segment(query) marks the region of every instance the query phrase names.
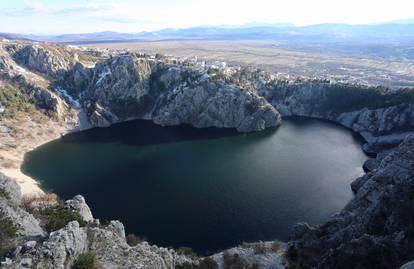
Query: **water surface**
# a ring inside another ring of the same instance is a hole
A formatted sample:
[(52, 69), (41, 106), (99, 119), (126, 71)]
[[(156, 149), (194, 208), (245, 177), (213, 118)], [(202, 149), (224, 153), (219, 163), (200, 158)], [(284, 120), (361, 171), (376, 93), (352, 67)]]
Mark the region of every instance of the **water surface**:
[(152, 243), (164, 246), (189, 246), (202, 253), (216, 251), (246, 241), (269, 240), (276, 239), (287, 240), (293, 224), (302, 221), (320, 223), (341, 209), (351, 198), (350, 182), (362, 173), (362, 164), (366, 157), (360, 149), (360, 142), (350, 131), (335, 124), (317, 120), (300, 118), (287, 118), (280, 128), (252, 134), (237, 134), (234, 130), (205, 129), (201, 130), (185, 126), (163, 128), (146, 121), (133, 121), (102, 129), (96, 129), (68, 136), (40, 147), (26, 155), (23, 171), (28, 175), (41, 180), (44, 189), (54, 191), (65, 200), (79, 193), (85, 196), (95, 216), (101, 219), (119, 219), (125, 224), (127, 231), (145, 237)]

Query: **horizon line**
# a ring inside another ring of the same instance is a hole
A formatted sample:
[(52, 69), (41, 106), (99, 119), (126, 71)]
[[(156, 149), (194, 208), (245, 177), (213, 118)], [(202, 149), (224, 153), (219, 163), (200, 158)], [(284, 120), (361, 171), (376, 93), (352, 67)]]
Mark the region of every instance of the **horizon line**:
[[(29, 36), (47, 37), (48, 36), (71, 35), (108, 33), (129, 34), (151, 33), (166, 30), (182, 30), (196, 28), (236, 28), (240, 27), (253, 28), (258, 27), (281, 28), (297, 28), (321, 25), (336, 25), (359, 26), (374, 26), (390, 24), (403, 25), (414, 25), (414, 18), (405, 18), (396, 20), (379, 22), (367, 23), (353, 23), (331, 22), (325, 22), (301, 25), (289, 22), (267, 22), (253, 21), (242, 24), (223, 24), (213, 25), (197, 25), (185, 27), (163, 27), (153, 30), (129, 31), (122, 32), (118, 31), (105, 30), (99, 31), (75, 32), (49, 33), (44, 33), (34, 34), (22, 32), (18, 32), (0, 31), (0, 34), (11, 34)], [(257, 26), (253, 25), (257, 23)]]

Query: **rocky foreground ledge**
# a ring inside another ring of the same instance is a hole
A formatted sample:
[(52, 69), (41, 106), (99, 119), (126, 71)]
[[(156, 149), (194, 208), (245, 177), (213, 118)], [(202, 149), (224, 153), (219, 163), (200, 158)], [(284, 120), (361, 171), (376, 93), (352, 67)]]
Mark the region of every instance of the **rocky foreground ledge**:
[(80, 266), (80, 262), (86, 263), (84, 256), (93, 257), (93, 268), (129, 268), (158, 269), (183, 268), (192, 269), (234, 268), (230, 266), (244, 266), (241, 268), (283, 268), (286, 262), (284, 256), (285, 244), (278, 242), (263, 242), (248, 244), (219, 253), (207, 258), (198, 257), (188, 249), (175, 249), (152, 246), (146, 242), (137, 242), (132, 244), (127, 241), (123, 224), (118, 221), (113, 221), (103, 224), (93, 216), (83, 197), (79, 195), (59, 205), (53, 197), (47, 196), (40, 198), (22, 201), (19, 187), (15, 181), (0, 174), (0, 222), (1, 242), (0, 253), (8, 253), (6, 258), (1, 262), (1, 268), (35, 268), (39, 269), (50, 268), (59, 269), (74, 268), (90, 268)]

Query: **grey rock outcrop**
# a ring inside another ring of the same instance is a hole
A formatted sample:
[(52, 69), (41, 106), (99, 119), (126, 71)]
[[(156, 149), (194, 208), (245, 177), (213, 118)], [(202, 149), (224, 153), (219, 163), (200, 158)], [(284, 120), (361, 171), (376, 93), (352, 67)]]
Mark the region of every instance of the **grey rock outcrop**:
[(17, 63), (30, 70), (38, 72), (55, 79), (63, 79), (66, 73), (74, 64), (77, 57), (72, 52), (72, 51), (64, 47), (49, 45), (45, 43), (36, 43), (38, 44), (29, 43), (27, 44), (11, 44), (5, 47)]
[(81, 216), (84, 221), (88, 222), (92, 222), (94, 219), (92, 213), (83, 196), (79, 195), (76, 195), (73, 199), (65, 201), (64, 206), (64, 208), (77, 213)]
[(50, 234), (48, 238), (40, 245), (37, 247), (31, 243), (30, 249), (26, 247), (27, 243), (22, 247), (18, 248), (18, 252), (10, 259), (3, 263), (3, 268), (32, 268), (41, 269), (45, 268), (68, 269), (72, 267), (81, 254), (88, 252), (95, 255), (100, 268), (110, 269), (114, 268), (159, 269), (174, 269), (176, 265), (196, 262), (193, 258), (189, 258), (185, 256), (179, 255), (171, 249), (163, 248), (152, 246), (145, 242), (141, 243), (134, 247), (129, 246), (126, 242), (125, 237), (125, 232), (122, 223), (112, 220), (108, 226), (95, 226), (79, 227), (78, 223), (75, 221), (69, 223), (63, 228)]
[(177, 254), (174, 250), (149, 245), (146, 241), (132, 247), (126, 243), (124, 225), (118, 221), (112, 221), (107, 225), (100, 225), (98, 220), (94, 220), (91, 212), (83, 197), (79, 195), (65, 202), (65, 208), (80, 214), (84, 220), (90, 223), (82, 228), (77, 221), (70, 222), (64, 227), (47, 235), (41, 228), (37, 219), (20, 207), (20, 188), (14, 180), (0, 174), (0, 210), (18, 226), (18, 233), (14, 241), (15, 248), (10, 255), (1, 262), (1, 268), (13, 269), (18, 268), (29, 268), (42, 269), (46, 268), (61, 269), (68, 269), (72, 267), (81, 254), (88, 253), (94, 254), (100, 267), (105, 269), (114, 268), (159, 269), (174, 269), (176, 265), (187, 263), (196, 263), (198, 259)]
[(12, 55), (0, 45), (0, 79), (5, 82), (4, 84), (9, 84), (25, 93), (38, 108), (45, 109), (49, 111), (58, 112), (61, 103), (59, 97), (48, 89), (50, 82), (40, 75), (29, 70), (21, 66), (14, 60)]
[(52, 268), (60, 269), (71, 268), (79, 255), (86, 252), (88, 244), (86, 231), (84, 228), (80, 228), (78, 223), (75, 221), (68, 223), (68, 225), (60, 230), (51, 233), (48, 238), (40, 247), (35, 249), (31, 248), (32, 249), (21, 248), (21, 252), (16, 254), (5, 268), (37, 268), (35, 269)]
[(116, 221), (112, 221), (107, 228), (90, 228), (88, 233), (90, 244), (90, 250), (95, 253), (98, 253), (98, 259), (103, 268), (146, 268), (150, 269), (163, 268), (175, 268), (175, 266), (186, 262), (193, 263), (192, 259), (176, 254), (172, 249), (162, 248), (151, 246), (145, 242), (141, 243), (134, 247), (128, 245), (125, 240), (125, 232), (122, 223)]
[(283, 243), (275, 241), (270, 241), (268, 242), (244, 243), (243, 245), (235, 247), (213, 255), (212, 259), (216, 261), (219, 269), (229, 268), (228, 260), (237, 260), (238, 265), (243, 268), (255, 268), (278, 269), (284, 269), (287, 265), (284, 256), (286, 245)]
[(21, 203), (21, 195), (20, 188), (17, 182), (7, 177), (0, 173), (0, 193), (3, 193), (0, 196), (0, 211), (4, 217), (9, 218), (17, 227), (17, 232), (20, 238), (25, 238), (43, 236), (46, 234), (41, 227), (39, 221), (30, 214), (24, 210), (20, 207)]
[(412, 262), (409, 262), (400, 267), (400, 269), (414, 269), (414, 261), (410, 261)]

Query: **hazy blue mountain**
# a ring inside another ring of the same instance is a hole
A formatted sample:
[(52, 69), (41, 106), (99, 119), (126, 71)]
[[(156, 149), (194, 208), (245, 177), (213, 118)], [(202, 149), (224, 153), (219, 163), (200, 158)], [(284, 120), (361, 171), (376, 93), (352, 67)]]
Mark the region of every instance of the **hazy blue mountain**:
[(305, 26), (296, 26), (286, 23), (263, 23), (255, 22), (239, 26), (226, 25), (220, 26), (204, 26), (181, 29), (177, 29), (169, 28), (157, 31), (132, 33), (105, 32), (76, 34), (68, 34), (44, 36), (3, 34), (3, 36), (10, 36), (16, 38), (25, 38), (37, 40), (46, 40), (58, 42), (79, 42), (96, 41), (98, 42), (122, 40), (164, 40), (172, 39), (179, 40), (183, 39), (210, 40), (271, 40), (284, 42), (285, 41), (312, 42), (322, 43), (331, 42), (340, 42), (344, 41), (348, 42), (385, 43), (414, 43), (414, 23), (397, 23), (396, 22), (379, 24), (363, 25), (336, 24), (330, 23)]

